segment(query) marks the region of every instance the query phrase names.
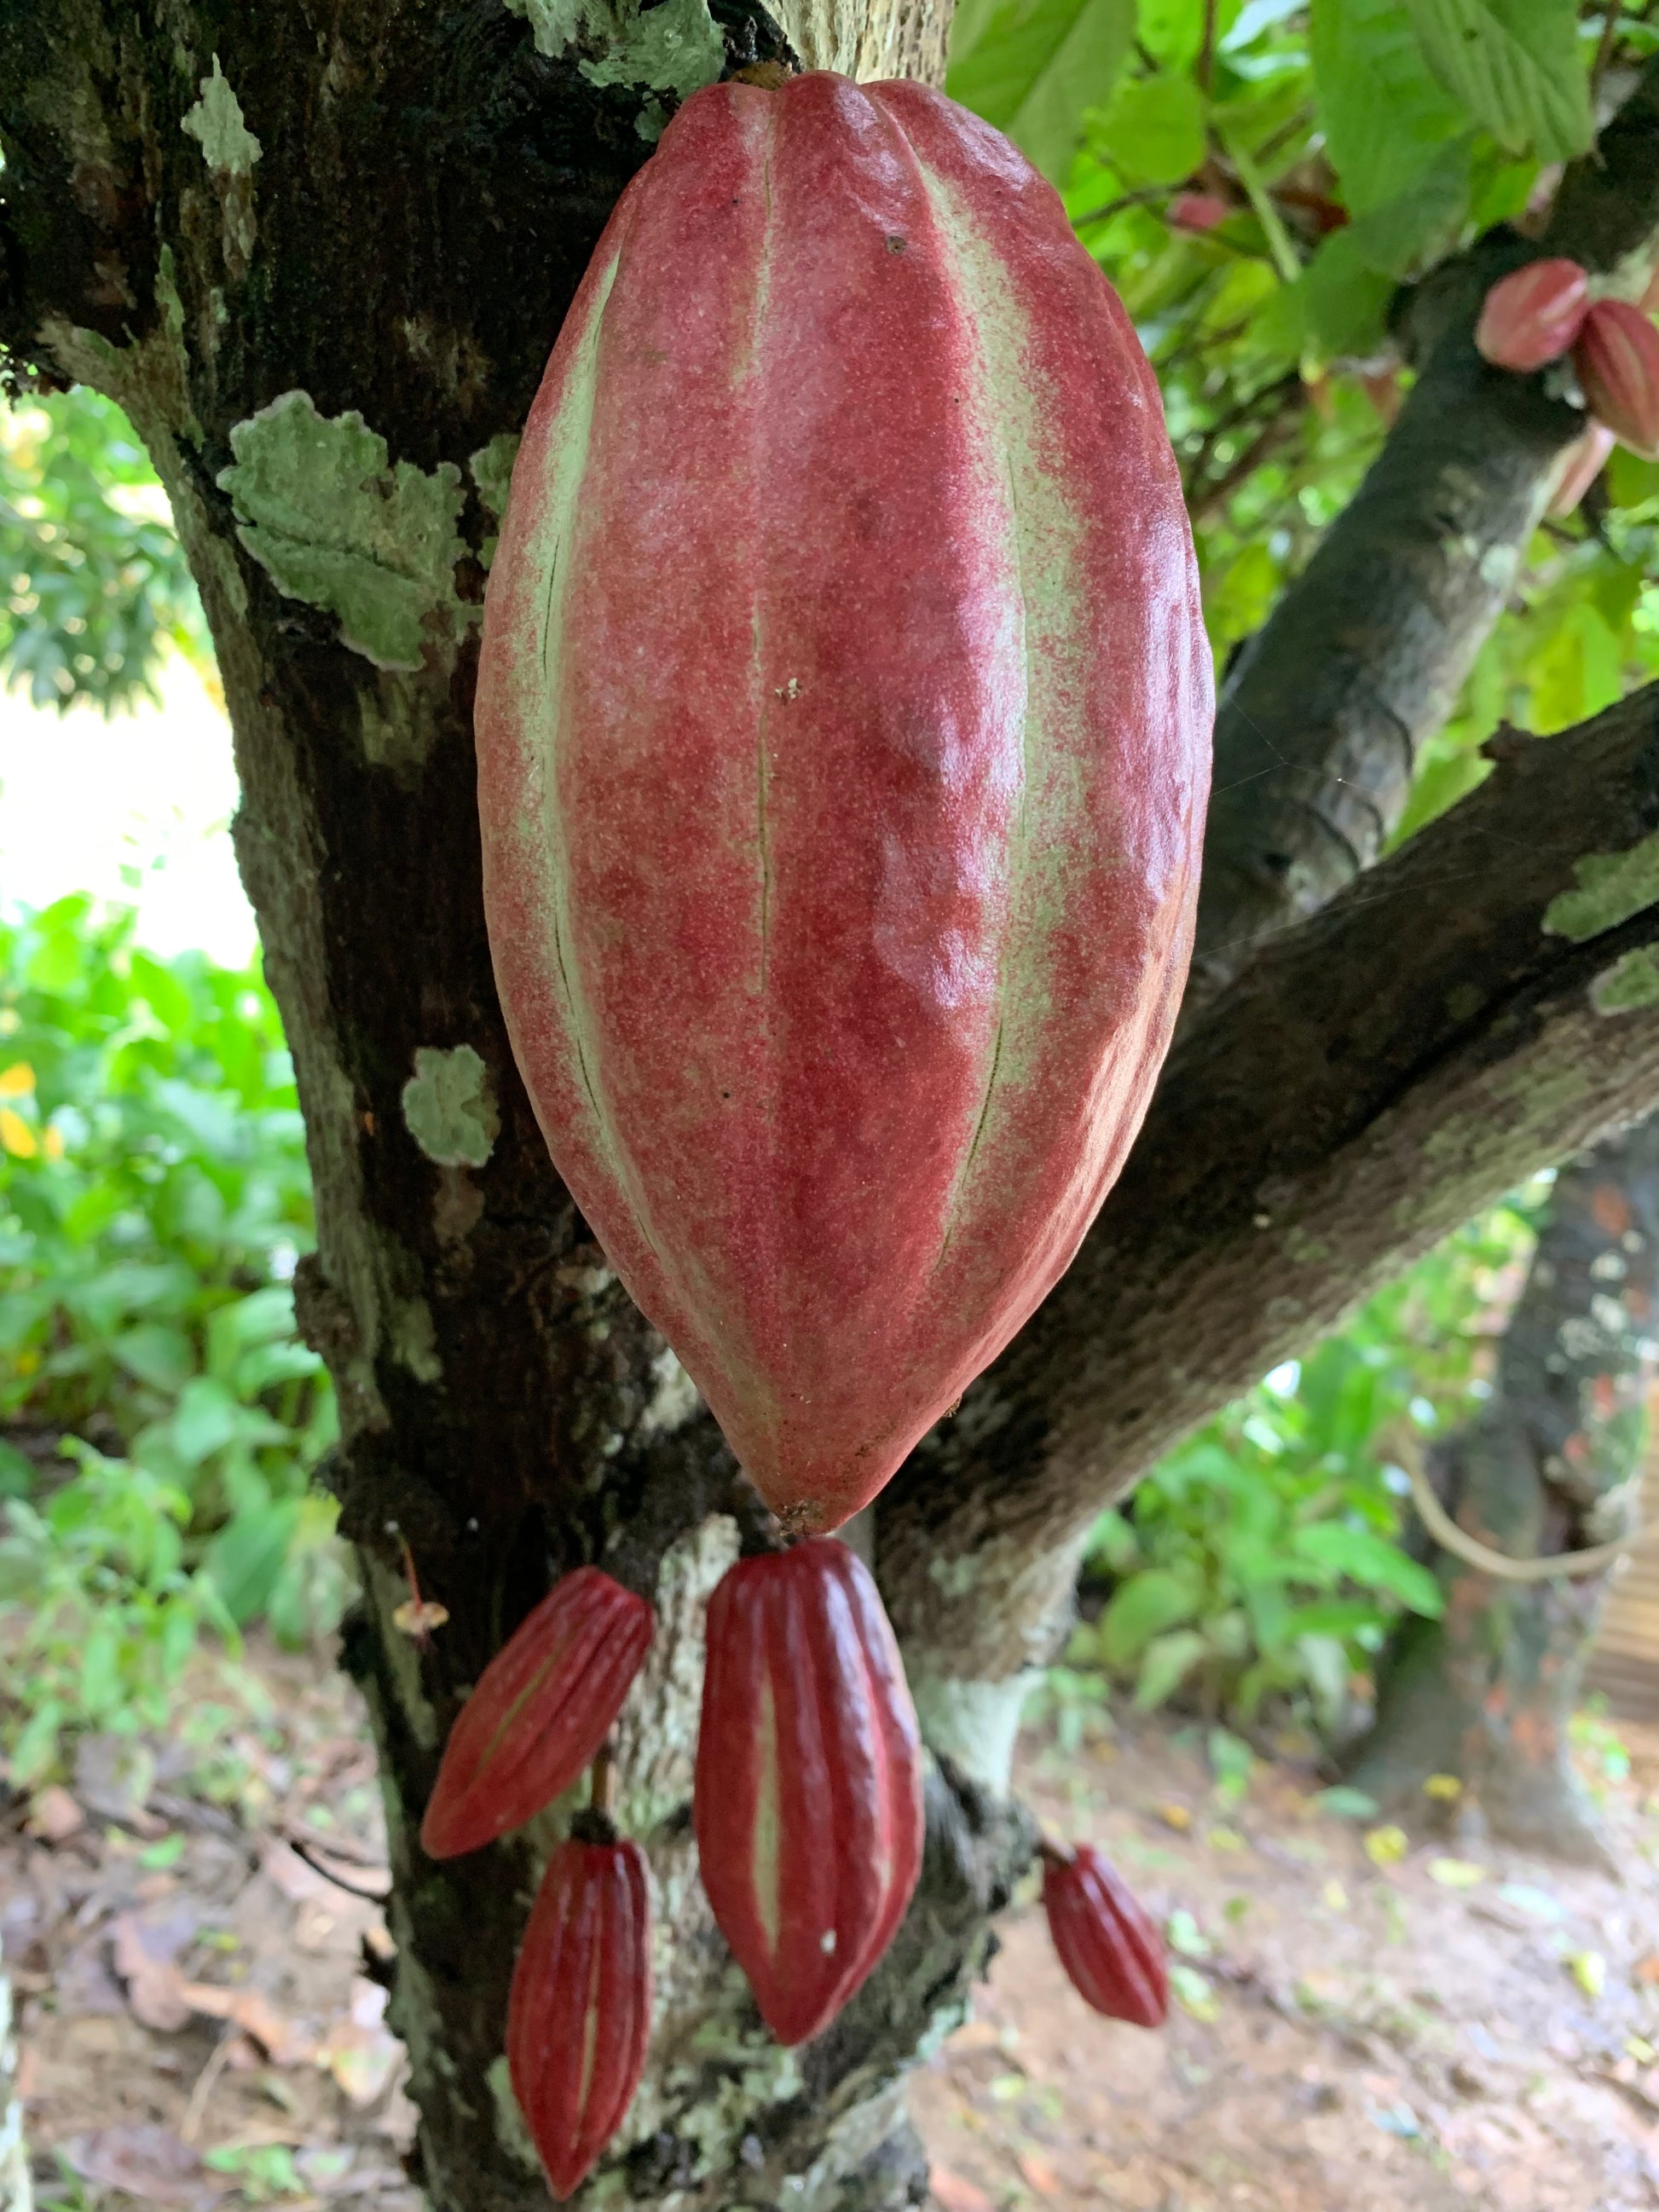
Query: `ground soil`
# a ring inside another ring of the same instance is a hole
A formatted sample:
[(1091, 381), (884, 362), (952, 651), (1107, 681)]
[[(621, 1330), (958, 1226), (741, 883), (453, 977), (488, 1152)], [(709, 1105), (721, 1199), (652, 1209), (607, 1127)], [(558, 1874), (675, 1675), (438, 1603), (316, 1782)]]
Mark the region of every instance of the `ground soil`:
[[(1328, 1810), (1307, 1764), (1259, 1764), (1240, 1797), (1218, 1795), (1199, 1729), (1124, 1723), (1068, 1749), (1039, 1737), (1025, 1746), (1019, 1783), (1051, 1832), (1099, 1844), (1176, 1936), (1180, 1998), (1165, 2031), (1150, 2035), (1091, 2014), (1064, 1981), (1035, 1899), (1012, 1917), (975, 2014), (915, 2077), (911, 2105), (932, 2156), (935, 2212), (1621, 2212), (1659, 2205), (1659, 1730), (1588, 1723), (1579, 1756), (1625, 1871), (1620, 1881), (1488, 1847), (1455, 1804), (1430, 1801), (1410, 1837)], [(21, 1999), (27, 2123), (41, 2198), (72, 2212), (142, 2203), (217, 2212), (261, 2203), (295, 2211), (419, 2212), (401, 2165), (414, 2118), (399, 2086), (401, 2052), (382, 2021), (389, 1948), (375, 1895), (385, 1881), (374, 1765), (350, 1691), (319, 1662), (256, 1654), (242, 1716), (218, 1684), (204, 1686), (153, 1763), (109, 1741), (83, 1747), (73, 1782), (0, 1814), (0, 1934)]]

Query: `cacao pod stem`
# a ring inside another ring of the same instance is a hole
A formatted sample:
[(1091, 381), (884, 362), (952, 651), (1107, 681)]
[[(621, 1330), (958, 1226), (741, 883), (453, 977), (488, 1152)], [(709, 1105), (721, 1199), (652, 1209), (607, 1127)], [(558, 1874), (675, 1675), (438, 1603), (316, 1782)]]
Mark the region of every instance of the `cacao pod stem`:
[(1086, 2002), (1103, 2014), (1148, 2028), (1161, 2025), (1168, 2014), (1167, 1972), (1163, 1939), (1151, 1919), (1107, 1861), (1086, 1843), (1066, 1853), (1052, 1845), (1044, 1845), (1043, 1902), (1052, 1940), (1066, 1972)]
[(1573, 351), (1574, 365), (1590, 412), (1621, 443), (1647, 459), (1659, 459), (1659, 331), (1639, 309), (1621, 301), (1602, 301), (1590, 309)]
[(899, 1653), (868, 1569), (841, 1542), (811, 1538), (784, 1552), (741, 1559), (719, 1583), (708, 1607), (707, 1667), (696, 1772), (694, 1816), (703, 1881), (716, 1920), (748, 1978), (763, 2017), (781, 2043), (798, 2044), (823, 2028), (876, 1966), (898, 1926), (919, 1875), (923, 1837), (920, 1737)]
[(649, 1877), (637, 1845), (613, 1838), (605, 1841), (571, 1839), (555, 1850), (548, 1863), (522, 1942), (511, 1987), (506, 2044), (511, 2083), (556, 2197), (571, 2196), (622, 2124), (643, 2070), (651, 2015)]
[(1519, 374), (1534, 371), (1565, 354), (1575, 343), (1589, 311), (1589, 277), (1583, 267), (1567, 258), (1552, 258), (1530, 262), (1495, 283), (1486, 294), (1475, 332), (1476, 349), (1492, 364)]
[(574, 1784), (600, 1748), (649, 1647), (655, 1623), (652, 1607), (597, 1567), (585, 1566), (563, 1577), (528, 1616), (487, 1668), (451, 1731), (422, 1826), (422, 1844), (430, 1857), (443, 1858), (477, 1850), (532, 1818)]

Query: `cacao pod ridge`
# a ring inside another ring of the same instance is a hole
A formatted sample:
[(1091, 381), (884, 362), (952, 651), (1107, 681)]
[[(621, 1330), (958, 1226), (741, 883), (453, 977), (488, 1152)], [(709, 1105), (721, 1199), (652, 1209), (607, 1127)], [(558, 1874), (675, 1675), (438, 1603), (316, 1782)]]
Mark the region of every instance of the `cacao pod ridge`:
[(696, 1771), (694, 1818), (703, 1881), (716, 1920), (749, 1979), (763, 2017), (781, 2043), (797, 2044), (820, 2032), (863, 1982), (888, 1948), (916, 1886), (924, 1838), (919, 1732), (896, 1641), (867, 1568), (835, 1539), (808, 1539), (781, 1553), (739, 1560), (718, 1585), (708, 1609), (708, 1659)]
[(506, 2045), (510, 2081), (556, 2197), (573, 2195), (624, 2118), (644, 2068), (652, 2010), (649, 1881), (643, 1855), (631, 1841), (598, 1843), (573, 1840), (561, 1844), (549, 1861), (520, 1947), (509, 1998)]
[(477, 1850), (531, 1819), (572, 1786), (592, 1760), (620, 1709), (652, 1640), (655, 1618), (651, 1606), (594, 1565), (567, 1574), (528, 1615), (486, 1668), (451, 1730), (422, 1821), (420, 1840), (428, 1855), (437, 1860)]
[(1002, 135), (929, 88), (814, 72), (772, 90), (728, 81), (687, 100), (617, 204), (562, 331), (525, 433), (488, 591), (476, 714), (486, 909), (498, 988), (518, 1063), (558, 1170), (635, 1300), (676, 1350), (755, 1484), (792, 1534), (832, 1528), (870, 1500), (925, 1431), (1009, 1340), (1070, 1262), (1138, 1128), (1167, 1044), (1188, 957), (1207, 781), (1212, 688), (1189, 531), (1156, 383), (1111, 286), (1073, 233), (1058, 196)]

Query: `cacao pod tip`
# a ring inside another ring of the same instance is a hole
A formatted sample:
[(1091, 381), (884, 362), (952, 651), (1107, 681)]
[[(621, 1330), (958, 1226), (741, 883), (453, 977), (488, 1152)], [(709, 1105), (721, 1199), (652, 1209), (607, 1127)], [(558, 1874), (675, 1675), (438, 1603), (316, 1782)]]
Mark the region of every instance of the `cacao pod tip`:
[(1563, 258), (1532, 261), (1495, 283), (1486, 296), (1474, 334), (1477, 349), (1490, 363), (1513, 372), (1530, 373), (1567, 353), (1576, 341), (1589, 311), (1588, 274), (1579, 264)]
[(1659, 331), (1639, 308), (1620, 301), (1602, 301), (1591, 307), (1573, 350), (1573, 363), (1590, 413), (1616, 440), (1645, 459), (1659, 459)]

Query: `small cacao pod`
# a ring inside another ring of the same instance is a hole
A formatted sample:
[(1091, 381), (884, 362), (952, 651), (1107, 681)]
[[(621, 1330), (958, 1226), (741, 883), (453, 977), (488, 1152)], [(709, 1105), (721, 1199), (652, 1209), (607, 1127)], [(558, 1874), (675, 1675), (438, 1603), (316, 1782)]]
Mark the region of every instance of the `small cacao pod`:
[(528, 1820), (572, 1785), (592, 1760), (625, 1698), (653, 1638), (654, 1618), (651, 1605), (595, 1566), (584, 1566), (564, 1577), (529, 1614), (483, 1672), (451, 1731), (422, 1821), (420, 1840), (428, 1856), (438, 1860), (477, 1850)]
[(1186, 191), (1178, 194), (1169, 203), (1165, 218), (1171, 228), (1201, 234), (1215, 229), (1235, 212), (1231, 203), (1213, 193)]
[(624, 2118), (643, 2069), (651, 2019), (651, 1919), (648, 1879), (643, 1856), (631, 1841), (575, 1839), (561, 1844), (549, 1861), (518, 1955), (509, 1998), (506, 2045), (511, 2084), (556, 2197), (572, 2195)]
[(1548, 502), (1547, 514), (1557, 520), (1572, 514), (1605, 465), (1615, 442), (1613, 432), (1599, 422), (1593, 422), (1565, 450), (1559, 465), (1560, 471)]
[(1493, 365), (1516, 372), (1532, 372), (1567, 353), (1577, 337), (1589, 307), (1588, 273), (1577, 264), (1562, 257), (1531, 261), (1495, 283), (1486, 294), (1475, 332), (1476, 349)]
[(896, 1644), (868, 1569), (839, 1540), (818, 1538), (736, 1563), (718, 1585), (708, 1607), (708, 1661), (695, 1778), (694, 1818), (702, 1879), (716, 1920), (748, 1978), (764, 2019), (782, 2044), (797, 2044), (820, 2032), (863, 1981), (885, 1950), (907, 1907), (921, 1868), (923, 1827), (919, 1733)]
[(1052, 1941), (1066, 1974), (1087, 2003), (1104, 2014), (1149, 2028), (1162, 2025), (1169, 2008), (1164, 1944), (1153, 1923), (1107, 1861), (1090, 1845), (1079, 1844), (1068, 1856), (1045, 1847), (1043, 1901)]
[(1072, 231), (1058, 196), (1002, 135), (927, 87), (811, 72), (772, 89), (728, 81), (688, 99), (619, 201), (561, 332), (522, 441), (486, 605), (476, 719), (487, 920), (497, 983), (518, 1063), (559, 1171), (634, 1298), (673, 1346), (753, 1481), (793, 1533), (831, 1528), (860, 1508), (1018, 1328), (1072, 1260), (1138, 1128), (1167, 1043), (1188, 962), (1209, 765), (1212, 677), (1188, 524), (1156, 383), (1110, 285)]
[(1572, 353), (1574, 365), (1590, 412), (1620, 442), (1645, 459), (1659, 459), (1659, 331), (1638, 308), (1620, 301), (1602, 301), (1591, 307)]

